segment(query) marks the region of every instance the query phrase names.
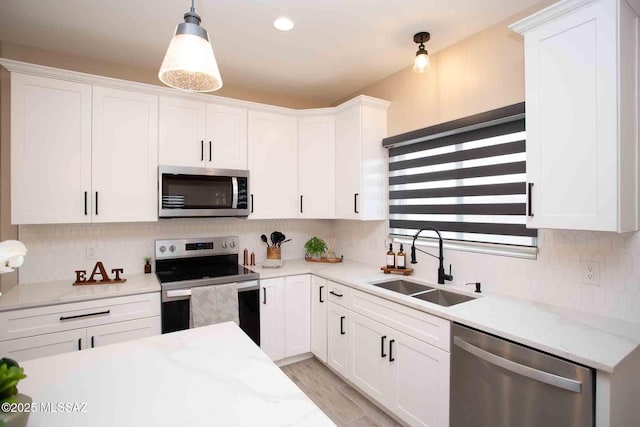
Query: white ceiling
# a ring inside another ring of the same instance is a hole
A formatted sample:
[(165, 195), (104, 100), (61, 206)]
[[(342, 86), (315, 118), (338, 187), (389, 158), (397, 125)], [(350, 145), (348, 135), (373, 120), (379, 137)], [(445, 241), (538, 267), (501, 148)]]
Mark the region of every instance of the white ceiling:
[[(225, 84), (273, 92), (321, 103), (332, 103), (411, 64), (417, 47), (411, 39), (417, 31), (429, 31), (432, 37), (426, 46), (431, 54), (478, 31), (524, 10), (540, 0), (319, 0), (196, 0), (196, 10), (202, 18), (202, 26), (208, 30)], [(175, 27), (191, 5), (188, 0), (0, 0), (0, 40), (154, 70), (159, 67)], [(290, 17), (295, 23), (295, 29), (286, 33), (275, 30), (272, 25), (274, 19), (283, 15)]]

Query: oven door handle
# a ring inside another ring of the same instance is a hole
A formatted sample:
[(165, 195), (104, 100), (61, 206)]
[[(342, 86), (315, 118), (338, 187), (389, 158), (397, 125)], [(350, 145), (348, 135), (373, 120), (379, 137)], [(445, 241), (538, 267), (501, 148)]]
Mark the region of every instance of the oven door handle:
[(168, 298), (186, 296), (191, 296), (191, 289), (180, 289), (176, 290), (170, 290), (166, 291), (166, 295)]

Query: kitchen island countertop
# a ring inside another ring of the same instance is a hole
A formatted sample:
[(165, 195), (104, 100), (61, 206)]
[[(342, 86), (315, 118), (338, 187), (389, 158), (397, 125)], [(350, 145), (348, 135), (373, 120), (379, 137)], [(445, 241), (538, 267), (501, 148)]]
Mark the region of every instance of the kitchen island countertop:
[(294, 425), (317, 426), (334, 426), (331, 421), (233, 322), (209, 326), (22, 362), (27, 378), (19, 384), (20, 392), (29, 395), (35, 404), (58, 408), (61, 403), (67, 410), (31, 412), (29, 427), (117, 426), (289, 426)]

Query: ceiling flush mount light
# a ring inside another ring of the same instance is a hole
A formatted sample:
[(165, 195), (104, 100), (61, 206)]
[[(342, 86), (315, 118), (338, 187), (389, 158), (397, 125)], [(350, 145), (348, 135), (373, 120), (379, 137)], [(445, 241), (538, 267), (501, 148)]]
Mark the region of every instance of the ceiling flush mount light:
[(193, 92), (210, 92), (220, 89), (223, 84), (216, 60), (206, 30), (200, 26), (201, 18), (195, 11), (194, 0), (192, 0), (191, 9), (184, 16), (185, 22), (177, 25), (174, 36), (170, 43), (161, 66), (158, 76), (161, 81), (168, 86), (178, 89)]
[(276, 19), (273, 24), (275, 28), (281, 31), (289, 31), (294, 28), (294, 24), (289, 18), (285, 17), (281, 17), (277, 19)]
[(415, 57), (413, 71), (417, 73), (425, 73), (430, 66), (430, 61), (427, 50), (425, 48), (424, 44), (430, 40), (430, 32), (419, 32), (414, 35), (414, 42), (419, 44), (419, 48), (417, 52)]

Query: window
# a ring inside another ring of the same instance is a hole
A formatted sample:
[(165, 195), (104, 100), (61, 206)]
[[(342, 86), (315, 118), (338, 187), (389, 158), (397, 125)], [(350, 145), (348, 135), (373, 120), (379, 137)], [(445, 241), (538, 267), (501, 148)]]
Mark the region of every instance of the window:
[[(526, 228), (526, 211), (527, 201), (524, 102), (496, 110), (388, 138), (382, 144), (389, 149), (389, 230), (394, 240), (406, 241), (424, 226), (432, 226), (440, 231), (449, 248), (506, 254), (527, 257), (536, 257), (537, 230)], [(426, 240), (435, 235), (425, 231), (420, 237)]]

